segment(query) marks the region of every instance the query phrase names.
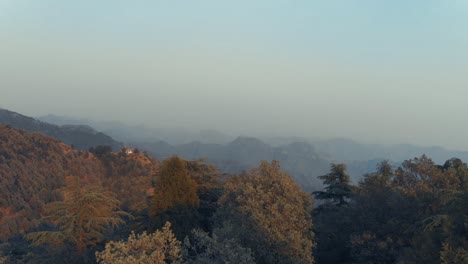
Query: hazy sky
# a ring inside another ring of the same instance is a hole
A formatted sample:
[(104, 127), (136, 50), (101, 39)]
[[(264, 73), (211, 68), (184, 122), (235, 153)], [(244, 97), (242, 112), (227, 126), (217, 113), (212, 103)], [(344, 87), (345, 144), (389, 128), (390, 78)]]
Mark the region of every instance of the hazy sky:
[(468, 1), (462, 0), (390, 0), (250, 1), (176, 1), (129, 1), (0, 0), (0, 106), (29, 115), (54, 114), (150, 124), (155, 127), (183, 126), (189, 128), (212, 128), (232, 134), (266, 134), (330, 137), (348, 137), (365, 141), (388, 143), (410, 143), (468, 149)]

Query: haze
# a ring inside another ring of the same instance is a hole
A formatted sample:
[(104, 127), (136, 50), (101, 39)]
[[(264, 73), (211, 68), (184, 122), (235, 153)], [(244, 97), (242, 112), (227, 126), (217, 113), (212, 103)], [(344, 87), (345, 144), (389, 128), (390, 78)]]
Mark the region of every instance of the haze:
[(91, 118), (101, 120), (118, 120), (133, 124), (143, 123), (153, 127), (185, 127), (195, 129), (215, 129), (232, 134), (322, 137), (346, 137), (369, 142), (435, 145), (468, 150), (468, 125), (466, 121), (468, 88), (468, 1), (395, 1), (161, 1), (104, 1), (0, 0), (0, 107), (34, 116), (49, 114)]

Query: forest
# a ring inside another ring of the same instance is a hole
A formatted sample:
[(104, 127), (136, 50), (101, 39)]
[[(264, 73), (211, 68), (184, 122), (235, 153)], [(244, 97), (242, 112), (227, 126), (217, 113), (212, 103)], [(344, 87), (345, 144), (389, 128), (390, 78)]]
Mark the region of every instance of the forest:
[(159, 161), (143, 151), (113, 151), (109, 146), (96, 146), (85, 152), (38, 133), (31, 133), (0, 125), (0, 263), (247, 263), (468, 263), (468, 165), (463, 161), (454, 157), (439, 165), (425, 155), (404, 161), (400, 166), (394, 167), (387, 161), (379, 163), (374, 172), (363, 175), (357, 184), (352, 183), (345, 164), (332, 163), (328, 173), (317, 178), (325, 187), (318, 191), (306, 192), (293, 180), (293, 176), (283, 171), (279, 160), (263, 161), (255, 167), (238, 174), (226, 174), (204, 160), (186, 160), (176, 156)]

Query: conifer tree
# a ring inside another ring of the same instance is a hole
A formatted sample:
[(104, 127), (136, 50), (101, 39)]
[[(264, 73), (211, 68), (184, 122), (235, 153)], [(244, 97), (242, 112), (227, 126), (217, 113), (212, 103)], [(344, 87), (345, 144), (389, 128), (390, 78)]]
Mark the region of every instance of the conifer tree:
[(347, 199), (351, 198), (352, 191), (352, 187), (350, 181), (350, 176), (346, 172), (346, 164), (331, 164), (331, 171), (327, 174), (319, 177), (323, 182), (326, 186), (324, 191), (318, 191), (314, 192), (316, 199), (325, 200), (331, 200), (338, 206), (348, 205)]

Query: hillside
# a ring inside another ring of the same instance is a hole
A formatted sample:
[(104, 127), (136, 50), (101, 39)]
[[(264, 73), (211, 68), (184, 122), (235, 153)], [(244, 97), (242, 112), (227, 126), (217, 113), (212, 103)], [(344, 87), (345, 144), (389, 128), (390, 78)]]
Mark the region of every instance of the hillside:
[(39, 132), (50, 137), (57, 139), (69, 145), (73, 145), (76, 149), (87, 150), (92, 146), (105, 145), (109, 145), (115, 150), (123, 148), (123, 143), (118, 142), (109, 136), (100, 132), (95, 131), (94, 129), (88, 126), (80, 125), (57, 125), (46, 123), (24, 115), (4, 109), (0, 109), (0, 124), (10, 125), (15, 128), (31, 132)]
[(60, 141), (47, 137), (39, 133), (30, 133), (0, 124), (0, 241), (24, 233), (37, 226), (45, 204), (62, 199), (60, 188), (64, 186), (66, 176), (75, 176), (81, 179), (82, 184), (100, 186), (116, 194), (122, 203), (124, 209), (133, 211), (137, 211), (147, 207), (147, 197), (151, 190), (153, 177), (159, 172), (159, 162), (143, 153), (125, 154), (121, 152), (110, 152), (97, 156), (89, 152), (76, 150)]

